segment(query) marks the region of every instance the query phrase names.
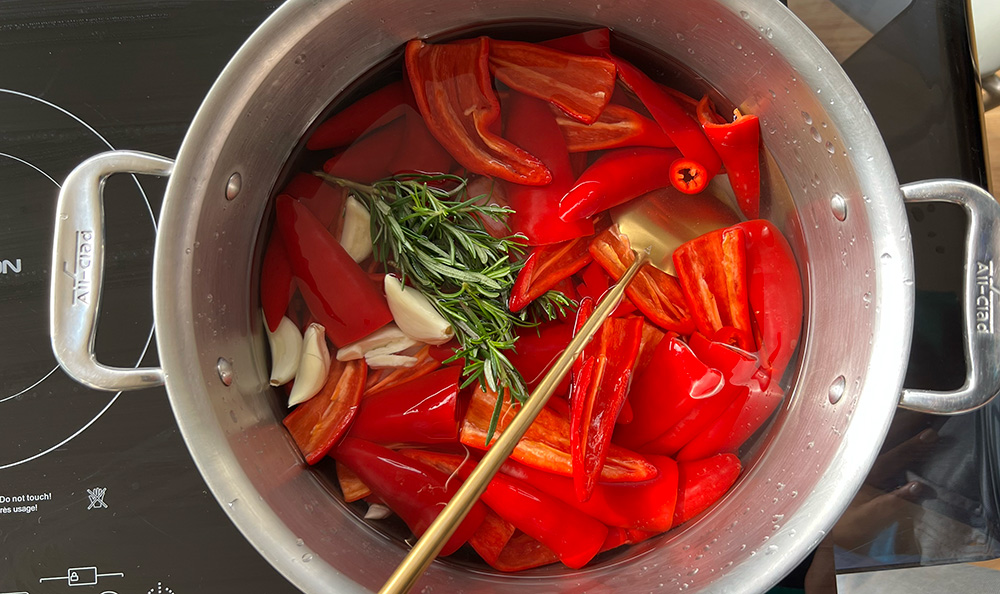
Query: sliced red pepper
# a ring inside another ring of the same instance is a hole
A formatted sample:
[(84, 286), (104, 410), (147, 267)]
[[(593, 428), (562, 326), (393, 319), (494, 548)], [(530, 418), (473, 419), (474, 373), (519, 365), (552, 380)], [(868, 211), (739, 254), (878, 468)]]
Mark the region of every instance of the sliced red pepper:
[(370, 183), (388, 176), (392, 173), (390, 163), (400, 142), (405, 126), (404, 120), (399, 118), (365, 136), (324, 163), (323, 170), (330, 175), (362, 183)]
[(509, 309), (513, 312), (519, 311), (540, 296), (587, 265), (593, 259), (589, 250), (590, 237), (581, 237), (556, 244), (536, 247), (527, 258), (514, 284), (509, 301)]
[(710, 178), (704, 166), (694, 160), (686, 158), (680, 158), (671, 163), (669, 171), (673, 187), (685, 194), (696, 194), (702, 192), (708, 185)]
[(654, 325), (646, 321), (643, 325), (642, 336), (639, 353), (637, 357), (635, 372), (636, 377), (644, 371), (652, 361), (656, 350), (661, 342), (666, 338), (668, 338), (668, 334)]
[[(560, 561), (572, 568), (582, 567), (599, 552), (607, 536), (608, 528), (596, 519), (567, 504), (527, 482), (499, 472), (490, 481), (482, 496), (481, 500), (502, 518), (544, 545), (557, 555)], [(407, 456), (420, 460), (430, 458), (437, 467), (453, 469), (465, 480), (475, 466), (475, 461), (464, 456), (416, 450), (407, 452)]]
[(615, 64), (606, 58), (568, 53), (539, 44), (514, 41), (491, 40), (489, 51), (489, 61), (490, 69), (496, 78), (511, 88), (536, 98), (551, 102), (569, 115), (585, 123), (595, 122), (610, 100), (615, 86), (616, 76)]
[(327, 183), (317, 176), (307, 173), (298, 173), (289, 182), (282, 193), (287, 194), (297, 199), (319, 219), (323, 226), (329, 229), (332, 235), (339, 240), (342, 230), (344, 205), (347, 197), (347, 189)]
[(678, 486), (677, 463), (666, 456), (650, 456), (648, 460), (658, 468), (657, 476), (646, 481), (631, 483), (597, 483), (591, 496), (587, 501), (580, 501), (576, 496), (571, 479), (529, 467), (510, 460), (506, 461), (502, 467), (501, 472), (522, 480), (612, 527), (648, 530), (658, 533), (671, 529)]
[(662, 87), (651, 80), (647, 75), (630, 63), (618, 57), (609, 56), (616, 65), (619, 78), (638, 98), (667, 135), (671, 137), (677, 147), (684, 156), (702, 164), (711, 178), (721, 169), (722, 161), (707, 138), (701, 127), (684, 109), (670, 93), (664, 91)]
[(493, 566), (497, 563), (502, 551), (516, 531), (515, 526), (501, 517), (494, 511), (487, 506), (487, 510), (484, 520), (474, 534), (470, 537), (468, 542), (473, 548), (489, 565)]
[(299, 405), (284, 418), (283, 422), (304, 456), (308, 464), (315, 464), (329, 452), (346, 431), (354, 417), (364, 388), (367, 366), (362, 360), (343, 362), (334, 359), (331, 363), (330, 371), (326, 382), (317, 395)]
[(363, 399), (347, 435), (385, 445), (414, 444), (457, 443), (458, 433), (457, 402), (462, 369), (458, 367), (446, 367)]
[(427, 44), (419, 40), (412, 40), (406, 46), (405, 61), (415, 100), (429, 130), (458, 163), (476, 173), (526, 185), (544, 185), (552, 181), (551, 174), (540, 160), (497, 135), (494, 126), (499, 123), (500, 109), (489, 72), (489, 44), (487, 38), (482, 37), (476, 40), (441, 44)]
[(356, 101), (324, 121), (308, 139), (306, 146), (309, 150), (318, 150), (336, 148), (352, 144), (367, 132), (385, 125), (403, 115), (403, 109), (406, 104), (407, 94), (404, 80), (389, 84)]
[[(592, 262), (584, 268), (579, 276), (583, 282), (576, 289), (578, 294), (581, 298), (588, 297), (595, 302), (599, 302), (601, 298), (608, 290), (612, 284), (612, 280), (604, 270), (602, 266), (596, 262)], [(611, 317), (621, 317), (633, 314), (637, 309), (628, 298), (623, 298), (621, 302), (612, 313)]]
[(363, 270), (311, 212), (298, 201), (288, 196), (279, 196), (276, 201), (276, 222), (286, 246), (294, 275), (299, 279), (299, 288), (312, 314), (325, 328), (327, 337), (339, 348), (368, 335), (393, 319), (381, 290), (373, 285)]
[[(651, 321), (665, 330), (673, 331), (681, 335), (688, 335), (694, 330), (695, 324), (688, 310), (683, 291), (677, 278), (648, 264), (643, 266), (626, 289), (626, 297)], [(629, 246), (628, 238), (621, 234), (616, 227), (611, 227), (595, 237), (590, 245), (590, 251), (594, 258), (614, 280), (620, 279), (636, 256)]]
[(558, 562), (560, 558), (547, 547), (523, 532), (516, 532), (505, 546), (496, 561), (490, 565), (495, 569), (505, 572), (517, 572)]
[(402, 131), (401, 136), (396, 140), (397, 146), (395, 153), (389, 161), (387, 168), (390, 174), (394, 175), (417, 172), (422, 173), (446, 173), (452, 170), (454, 162), (450, 154), (440, 144), (429, 131), (420, 114), (416, 109), (406, 106), (404, 110)]
[(737, 113), (735, 120), (728, 123), (717, 114), (709, 98), (706, 96), (699, 102), (697, 114), (706, 136), (720, 157), (728, 175), (730, 183), (742, 212), (748, 219), (756, 219), (759, 215), (760, 187), (760, 128), (757, 116)]
[[(529, 390), (534, 389), (554, 362), (568, 345), (573, 336), (573, 325), (571, 321), (556, 321), (529, 328), (521, 328), (516, 331), (518, 337), (513, 351), (508, 354), (508, 358), (516, 369), (521, 373)], [(569, 383), (567, 378), (564, 382), (565, 388), (557, 389), (556, 394), (566, 395)]]
[(675, 338), (659, 342), (647, 369), (637, 376), (628, 397), (634, 412), (633, 422), (618, 427), (613, 441), (627, 448), (638, 449), (664, 434), (706, 399), (717, 395), (722, 389), (725, 381), (721, 372), (710, 367), (698, 358), (688, 345)]
[(274, 228), (265, 249), (261, 272), (260, 287), (261, 305), (265, 321), (269, 330), (274, 333), (288, 308), (294, 289), (293, 276), (286, 249), (279, 230)]
[[(333, 456), (357, 474), (359, 478), (401, 518), (418, 538), (423, 534), (457, 490), (459, 485), (447, 474), (426, 464), (374, 443), (346, 436), (333, 452)], [(469, 539), (483, 521), (486, 512), (482, 503), (476, 502), (439, 553), (443, 556), (451, 554)]]
[(705, 459), (678, 463), (679, 489), (673, 523), (679, 525), (698, 515), (722, 497), (736, 481), (742, 469), (739, 459), (733, 454), (719, 454)]
[(627, 394), (642, 335), (642, 317), (635, 316), (628, 318), (609, 318), (604, 321), (598, 333), (585, 350), (582, 358), (593, 361), (593, 370), (585, 382), (582, 374), (575, 378), (571, 390), (572, 417), (571, 422), (573, 461), (573, 476), (576, 495), (580, 501), (587, 501), (592, 493), (603, 465), (618, 416)]
[(595, 122), (588, 125), (560, 113), (556, 113), (556, 120), (566, 143), (567, 151), (574, 153), (628, 147), (655, 147), (666, 148), (673, 147), (674, 143), (655, 122), (624, 106), (610, 103)]
[(588, 219), (565, 222), (552, 216), (553, 211), (561, 198), (573, 185), (575, 178), (565, 141), (551, 109), (545, 102), (519, 93), (512, 93), (504, 104), (507, 114), (505, 137), (512, 143), (535, 155), (551, 172), (552, 182), (544, 186), (533, 186), (510, 183), (505, 186), (506, 203), (515, 211), (506, 218), (510, 229), (506, 234), (514, 233), (525, 235), (527, 245), (551, 244), (593, 234), (594, 228), (593, 222)]
[(724, 327), (734, 328), (735, 346), (748, 351), (754, 351), (756, 347), (752, 332), (747, 287), (747, 266), (745, 233), (738, 226), (713, 231), (682, 244), (673, 252), (673, 261), (698, 330), (706, 337), (713, 336)]
[(747, 292), (762, 360), (771, 369), (772, 377), (780, 380), (797, 346), (802, 323), (803, 301), (801, 280), (795, 258), (788, 241), (773, 224), (765, 220), (752, 220), (737, 225), (746, 235)]
[(567, 221), (588, 217), (629, 201), (655, 189), (671, 185), (670, 166), (681, 155), (676, 149), (668, 148), (633, 147), (609, 150), (586, 169), (570, 190), (560, 200), (557, 213), (560, 219)]
[(372, 494), (371, 489), (367, 487), (355, 473), (342, 463), (338, 461), (336, 463), (336, 471), (339, 485), (345, 502), (348, 503), (362, 499)]
[[(515, 447), (511, 457), (523, 464), (565, 476), (572, 477), (572, 460), (570, 438), (570, 421), (565, 412), (559, 412), (551, 405), (544, 408)], [(496, 394), (477, 387), (471, 398), (460, 432), (460, 441), (470, 447), (485, 451), (487, 432), (497, 398)], [(609, 447), (606, 460), (600, 476), (602, 482), (636, 482), (653, 478), (658, 470), (644, 458), (612, 443)], [(510, 404), (509, 398), (504, 398), (494, 440), (500, 435), (520, 407)]]
[(454, 352), (450, 350), (448, 355), (440, 358), (434, 356), (436, 347), (427, 344), (413, 356), (418, 360), (412, 367), (399, 367), (374, 370), (369, 374), (364, 396), (369, 397), (421, 377), (439, 368), (443, 360), (451, 356)]
[(592, 56), (602, 56), (610, 50), (610, 28), (602, 28), (592, 29), (550, 40), (541, 42), (543, 46), (567, 52)]

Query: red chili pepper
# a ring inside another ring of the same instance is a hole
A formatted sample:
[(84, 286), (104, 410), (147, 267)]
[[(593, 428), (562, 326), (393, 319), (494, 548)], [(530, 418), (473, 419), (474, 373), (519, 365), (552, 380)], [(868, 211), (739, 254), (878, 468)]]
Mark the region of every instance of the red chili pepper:
[(610, 100), (616, 81), (616, 69), (613, 62), (603, 57), (582, 55), (560, 51), (540, 44), (512, 41), (490, 40), (489, 61), (490, 69), (498, 80), (515, 90), (552, 103), (569, 115), (585, 123), (592, 123), (596, 120)]
[(618, 68), (618, 77), (638, 98), (667, 135), (671, 137), (677, 147), (684, 156), (702, 164), (710, 177), (715, 175), (722, 166), (721, 160), (699, 125), (678, 103), (671, 94), (667, 92), (640, 70), (625, 60), (614, 56), (609, 56)]
[(613, 442), (631, 449), (638, 449), (664, 434), (705, 400), (716, 396), (724, 386), (723, 374), (699, 359), (687, 344), (676, 338), (659, 342), (647, 369), (637, 376), (628, 396), (635, 416), (632, 422), (618, 427)]
[(407, 102), (407, 93), (404, 80), (389, 84), (356, 101), (324, 121), (309, 138), (305, 147), (310, 150), (321, 150), (346, 146), (354, 142), (367, 132), (385, 125), (403, 115), (403, 108)]
[(454, 161), (449, 153), (440, 144), (429, 131), (420, 114), (416, 109), (406, 106), (404, 110), (402, 131), (400, 137), (396, 139), (397, 149), (388, 164), (387, 168), (390, 174), (394, 175), (414, 172), (427, 173), (446, 173), (452, 170)]
[(573, 186), (575, 178), (564, 138), (550, 107), (543, 101), (513, 92), (503, 105), (507, 111), (506, 137), (509, 141), (536, 156), (550, 171), (553, 180), (546, 186), (532, 186), (510, 183), (504, 187), (508, 204), (514, 211), (507, 219), (510, 232), (524, 235), (528, 245), (551, 244), (594, 234), (593, 222), (588, 219), (565, 222), (551, 215), (560, 198)]
[(759, 215), (760, 185), (760, 128), (757, 116), (738, 113), (734, 121), (728, 123), (717, 114), (709, 98), (706, 96), (699, 102), (697, 111), (699, 119), (706, 136), (722, 160), (741, 211), (747, 218), (756, 219)]
[(288, 308), (291, 298), (294, 293), (294, 286), (292, 272), (286, 248), (282, 240), (278, 229), (274, 228), (265, 249), (261, 271), (260, 286), (261, 305), (265, 321), (269, 330), (274, 333)]
[[(567, 566), (575, 569), (583, 566), (599, 552), (607, 536), (608, 528), (596, 519), (582, 512), (537, 488), (529, 483), (499, 472), (490, 481), (480, 500), (502, 518), (547, 547)], [(464, 479), (468, 478), (476, 462), (464, 456), (423, 451), (411, 451), (406, 454), (417, 459), (433, 458), (436, 464), (452, 468)]]
[(756, 346), (753, 338), (747, 289), (747, 263), (745, 234), (741, 227), (736, 226), (710, 232), (687, 242), (678, 247), (673, 254), (674, 265), (698, 329), (705, 337), (714, 336), (721, 328), (728, 327), (735, 329), (736, 346), (747, 351), (754, 351)]
[(330, 175), (362, 183), (370, 183), (391, 175), (390, 162), (400, 142), (400, 137), (403, 133), (405, 122), (401, 117), (365, 136), (324, 163), (323, 170)]
[(739, 459), (731, 454), (721, 454), (705, 459), (678, 463), (679, 483), (679, 491), (672, 524), (679, 525), (696, 516), (709, 507), (724, 495), (735, 482), (742, 469)]
[[(665, 330), (676, 332), (681, 335), (688, 335), (694, 330), (695, 324), (688, 310), (685, 297), (677, 278), (647, 264), (643, 266), (626, 289), (626, 296), (649, 320)], [(615, 280), (619, 279), (634, 260), (635, 255), (629, 246), (627, 237), (621, 235), (616, 227), (611, 227), (595, 237), (590, 245), (590, 252), (594, 258), (608, 273)]]
[(536, 247), (527, 258), (512, 288), (508, 306), (511, 312), (518, 312), (540, 296), (587, 265), (592, 259), (589, 249), (590, 237), (580, 237), (556, 244)]
[(508, 459), (501, 468), (501, 472), (526, 482), (612, 527), (648, 530), (658, 533), (671, 529), (678, 486), (677, 463), (666, 456), (650, 456), (649, 461), (655, 465), (658, 471), (655, 477), (646, 481), (631, 483), (597, 483), (591, 496), (587, 501), (580, 501), (576, 496), (572, 481), (568, 478), (525, 466)]
[(772, 377), (780, 379), (797, 346), (802, 322), (803, 303), (802, 288), (798, 267), (789, 243), (773, 224), (765, 220), (753, 220), (736, 225), (746, 234), (747, 294), (754, 321), (762, 361), (771, 369)]
[(371, 489), (367, 487), (355, 473), (342, 463), (338, 461), (336, 463), (336, 472), (340, 488), (345, 502), (348, 503), (368, 497), (372, 494)]
[[(556, 411), (552, 398), (548, 407), (544, 408), (515, 447), (511, 458), (529, 466), (568, 477), (572, 476), (572, 459), (570, 439), (570, 421), (566, 413)], [(650, 479), (656, 475), (656, 468), (643, 457), (612, 443), (609, 447), (606, 460), (599, 479), (606, 482), (636, 482)], [(494, 393), (485, 391), (477, 387), (472, 396), (460, 431), (460, 441), (467, 446), (482, 450), (486, 449), (486, 435), (497, 397)], [(494, 440), (500, 435), (520, 407), (510, 404), (509, 398), (504, 398)]]
[(457, 400), (462, 369), (458, 367), (447, 367), (363, 399), (349, 431), (348, 435), (383, 445), (453, 443), (457, 443), (458, 435)]
[(685, 158), (680, 158), (671, 163), (669, 171), (672, 185), (678, 190), (686, 194), (696, 194), (701, 192), (707, 187), (710, 177), (706, 169), (699, 163), (691, 159)]
[(327, 183), (317, 176), (307, 173), (298, 173), (289, 182), (282, 192), (297, 199), (313, 213), (323, 226), (327, 228), (334, 237), (339, 239), (343, 221), (343, 211), (348, 189)]
[(556, 120), (563, 136), (568, 152), (573, 153), (628, 147), (655, 147), (666, 148), (673, 147), (674, 143), (655, 122), (624, 106), (610, 103), (595, 122), (588, 125), (560, 113), (556, 113)]
[(393, 319), (381, 290), (372, 285), (364, 271), (347, 253), (320, 222), (299, 202), (289, 196), (278, 196), (276, 203), (276, 222), (286, 246), (294, 275), (299, 279), (299, 288), (312, 314), (325, 328), (327, 337), (339, 348), (368, 335)]
[[(581, 501), (587, 501), (591, 495), (603, 465), (619, 413), (628, 391), (642, 335), (642, 317), (635, 316), (628, 318), (609, 318), (604, 321), (599, 332), (586, 348), (581, 358), (585, 366), (592, 365), (592, 372), (575, 374), (571, 390), (571, 441), (573, 456), (573, 477), (576, 496)], [(580, 316), (577, 325), (583, 324)]]
[(585, 31), (546, 41), (541, 42), (540, 45), (567, 52), (592, 56), (602, 56), (610, 50), (610, 29), (605, 27)]
[(489, 44), (486, 37), (477, 40), (433, 45), (417, 40), (409, 41), (405, 51), (405, 61), (415, 100), (429, 130), (458, 163), (476, 173), (527, 185), (544, 185), (551, 182), (551, 175), (543, 163), (529, 153), (498, 136), (493, 126), (499, 124), (500, 108), (489, 72)]
[(315, 464), (326, 455), (346, 431), (354, 417), (364, 389), (367, 366), (363, 361), (340, 362), (334, 359), (331, 363), (328, 379), (318, 394), (299, 405), (283, 419), (283, 423), (297, 444), (308, 464)]
[(676, 149), (666, 148), (633, 147), (614, 149), (606, 152), (587, 168), (574, 185), (560, 200), (557, 213), (561, 220), (570, 221), (588, 217), (629, 201), (655, 189), (671, 185), (669, 167), (681, 155)]
[[(366, 485), (394, 511), (418, 538), (426, 530), (458, 489), (457, 481), (451, 480), (449, 475), (426, 464), (379, 445), (351, 437), (345, 437), (333, 452), (333, 456), (356, 473)], [(465, 543), (481, 524), (486, 513), (484, 506), (477, 501), (441, 550), (442, 557), (451, 554)]]

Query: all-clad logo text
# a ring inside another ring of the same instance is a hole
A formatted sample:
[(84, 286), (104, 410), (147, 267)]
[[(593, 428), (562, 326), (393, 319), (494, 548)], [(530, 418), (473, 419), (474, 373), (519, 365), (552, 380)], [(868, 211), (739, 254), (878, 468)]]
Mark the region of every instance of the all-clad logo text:
[(994, 301), (993, 295), (1000, 292), (994, 284), (994, 262), (990, 260), (986, 262), (976, 261), (976, 297), (975, 301), (976, 323), (976, 332), (992, 334), (994, 330), (994, 319), (993, 315)]
[(69, 267), (69, 263), (64, 261), (64, 272), (74, 279), (72, 295), (72, 304), (90, 304), (91, 300), (93, 256), (94, 250), (94, 235), (92, 230), (77, 230), (76, 235), (76, 256), (72, 271)]

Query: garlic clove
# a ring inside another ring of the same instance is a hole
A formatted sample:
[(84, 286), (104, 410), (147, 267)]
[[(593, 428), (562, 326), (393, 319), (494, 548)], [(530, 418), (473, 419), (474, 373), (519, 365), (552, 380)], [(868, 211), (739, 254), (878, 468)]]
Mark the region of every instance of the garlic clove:
[(272, 362), (270, 381), (270, 386), (281, 386), (294, 379), (299, 365), (303, 341), (302, 335), (295, 323), (287, 317), (283, 317), (274, 333), (270, 332), (265, 323)]
[(372, 253), (373, 248), (370, 232), (370, 215), (367, 209), (353, 196), (348, 196), (345, 205), (345, 212), (340, 244), (356, 262), (361, 262), (367, 259)]
[(365, 514), (364, 519), (371, 520), (381, 520), (390, 517), (393, 513), (389, 507), (381, 504), (374, 503), (369, 505), (368, 509)]
[(389, 354), (398, 352), (414, 346), (417, 342), (405, 335), (396, 324), (390, 323), (371, 334), (339, 349), (336, 354), (336, 358), (341, 361), (348, 361), (362, 358), (372, 351), (377, 351), (382, 354)]
[(403, 355), (387, 354), (378, 354), (365, 357), (365, 362), (370, 368), (377, 369), (387, 368), (412, 367), (417, 363), (418, 359), (415, 357)]
[(329, 374), (331, 359), (325, 336), (325, 328), (320, 324), (312, 323), (307, 328), (304, 334), (302, 344), (302, 351), (296, 375), (296, 380), (292, 387), (291, 393), (289, 397), (289, 407), (305, 402), (317, 394), (325, 383)]
[(391, 275), (385, 275), (384, 286), (387, 302), (396, 324), (404, 334), (417, 341), (435, 345), (443, 344), (451, 340), (454, 335), (452, 327), (434, 307), (429, 298), (419, 291), (411, 287), (404, 286), (399, 279)]

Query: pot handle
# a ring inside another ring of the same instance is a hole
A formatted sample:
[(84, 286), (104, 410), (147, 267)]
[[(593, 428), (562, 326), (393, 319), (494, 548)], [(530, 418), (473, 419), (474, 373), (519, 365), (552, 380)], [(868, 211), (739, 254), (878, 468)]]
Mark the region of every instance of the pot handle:
[(955, 414), (969, 411), (987, 404), (1000, 390), (1000, 327), (995, 316), (1000, 314), (1000, 290), (994, 280), (994, 273), (1000, 273), (997, 257), (1000, 252), (1000, 204), (987, 192), (975, 185), (959, 180), (929, 180), (901, 186), (905, 201), (909, 203), (932, 202), (947, 202), (961, 205), (967, 213), (969, 226), (966, 243), (965, 277), (962, 298), (965, 314), (963, 332), (968, 370), (964, 385), (957, 390), (946, 392), (904, 389), (898, 406), (916, 411), (937, 414)]
[(114, 391), (130, 390), (158, 386), (164, 384), (164, 374), (161, 368), (116, 368), (103, 365), (96, 360), (94, 345), (103, 279), (104, 245), (103, 190), (106, 178), (115, 173), (146, 174), (160, 176), (171, 175), (173, 160), (147, 153), (132, 151), (111, 151), (94, 156), (80, 164), (69, 174), (61, 188), (58, 200), (51, 272), (50, 299), (50, 338), (57, 361), (70, 376), (91, 388)]

